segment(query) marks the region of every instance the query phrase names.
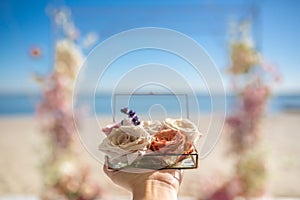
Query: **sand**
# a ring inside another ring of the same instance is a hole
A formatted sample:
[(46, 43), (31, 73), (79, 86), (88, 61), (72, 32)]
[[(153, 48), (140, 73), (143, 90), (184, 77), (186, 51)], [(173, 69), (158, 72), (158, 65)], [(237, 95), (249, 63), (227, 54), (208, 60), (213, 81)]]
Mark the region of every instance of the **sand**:
[[(34, 195), (38, 195), (42, 187), (41, 180), (42, 175), (38, 168), (40, 159), (43, 154), (40, 153), (44, 146), (44, 135), (40, 130), (37, 121), (31, 116), (19, 117), (0, 117), (0, 195), (17, 194)], [(261, 125), (261, 130), (265, 148), (268, 154), (267, 160), (269, 171), (268, 192), (272, 195), (276, 196), (295, 197), (300, 197), (300, 192), (299, 188), (300, 182), (300, 144), (300, 133), (299, 129), (300, 121), (300, 113), (281, 113), (266, 117)], [(231, 174), (233, 161), (230, 157), (226, 155), (226, 135), (222, 134), (221, 138), (212, 153), (207, 157), (200, 161), (198, 170), (184, 170), (184, 178), (179, 195), (195, 197), (200, 195), (199, 193), (209, 190), (208, 184), (217, 184), (223, 180)], [(98, 180), (107, 195), (121, 195), (129, 196), (129, 193), (113, 184), (103, 173), (101, 164), (91, 157), (79, 143), (78, 148), (81, 158), (91, 165), (93, 177)], [(203, 124), (208, 124), (210, 117), (204, 116), (200, 118)], [(99, 130), (91, 128), (91, 131), (97, 132)]]

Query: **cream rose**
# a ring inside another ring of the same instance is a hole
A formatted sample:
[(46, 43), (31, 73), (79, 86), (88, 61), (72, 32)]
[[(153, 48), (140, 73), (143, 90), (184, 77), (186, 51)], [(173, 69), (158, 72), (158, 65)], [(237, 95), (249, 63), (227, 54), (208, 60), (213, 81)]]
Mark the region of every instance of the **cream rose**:
[(151, 138), (149, 134), (144, 129), (142, 126), (136, 126), (130, 125), (132, 126), (121, 126), (118, 128), (113, 128), (110, 133), (102, 142), (99, 146), (99, 150), (105, 153), (111, 160), (115, 160), (122, 159), (122, 161), (126, 160), (130, 165), (139, 155), (144, 154), (147, 149), (147, 147), (151, 142)]

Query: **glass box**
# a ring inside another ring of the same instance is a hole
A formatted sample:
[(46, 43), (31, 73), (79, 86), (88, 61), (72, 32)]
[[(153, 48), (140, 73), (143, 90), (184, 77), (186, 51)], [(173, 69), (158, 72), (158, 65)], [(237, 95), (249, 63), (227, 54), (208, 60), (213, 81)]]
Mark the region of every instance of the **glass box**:
[[(162, 105), (166, 111), (176, 108), (176, 104), (178, 109), (173, 110), (173, 112), (168, 112), (168, 117), (176, 117), (180, 116), (188, 119), (190, 118), (189, 99), (189, 95), (185, 94), (159, 93), (141, 93), (137, 92), (132, 94), (122, 93), (118, 93), (114, 94), (113, 99), (113, 121), (119, 121), (123, 118), (123, 114), (117, 111), (125, 107), (132, 107), (139, 112), (139, 117), (143, 119), (147, 119), (147, 115), (145, 115), (152, 105)], [(134, 162), (130, 163), (129, 164), (127, 156), (119, 157), (113, 160), (106, 156), (106, 160), (109, 168), (114, 169), (134, 168), (149, 169), (159, 170), (162, 169), (193, 169), (198, 167), (198, 153), (196, 148), (192, 146), (188, 153), (178, 154), (173, 153), (169, 153), (149, 152), (145, 154), (134, 159)], [(156, 121), (160, 115), (156, 115), (155, 117)], [(170, 116), (170, 113), (176, 116)]]

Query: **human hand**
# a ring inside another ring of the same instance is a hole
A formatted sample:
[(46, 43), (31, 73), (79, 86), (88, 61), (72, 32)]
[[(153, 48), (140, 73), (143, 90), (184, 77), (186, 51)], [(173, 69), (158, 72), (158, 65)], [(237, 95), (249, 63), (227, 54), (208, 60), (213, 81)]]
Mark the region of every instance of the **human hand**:
[(109, 169), (105, 164), (103, 169), (107, 176), (116, 184), (126, 189), (131, 192), (132, 192), (134, 200), (150, 200), (160, 199), (158, 200), (165, 199), (176, 200), (180, 184), (182, 180), (182, 171), (180, 170), (170, 169), (146, 172), (125, 172), (125, 171)]

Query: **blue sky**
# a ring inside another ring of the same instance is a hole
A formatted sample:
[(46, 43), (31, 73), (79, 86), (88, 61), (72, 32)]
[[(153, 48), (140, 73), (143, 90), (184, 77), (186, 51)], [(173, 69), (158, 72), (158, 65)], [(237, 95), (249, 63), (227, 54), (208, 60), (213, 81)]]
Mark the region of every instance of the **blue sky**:
[[(90, 31), (97, 31), (100, 36), (100, 42), (115, 33), (135, 27), (152, 26), (157, 26), (175, 29), (195, 39), (205, 48), (220, 69), (226, 84), (227, 80), (225, 69), (227, 63), (226, 56), (226, 42), (225, 38), (227, 23), (223, 19), (231, 11), (236, 18), (241, 18), (251, 10), (251, 6), (256, 5), (260, 12), (254, 19), (254, 37), (263, 54), (269, 61), (277, 66), (282, 74), (283, 81), (273, 89), (277, 92), (300, 92), (300, 55), (300, 11), (300, 1), (295, 0), (237, 1), (239, 0), (223, 1), (209, 0), (203, 1), (179, 1), (174, 0), (160, 1), (99, 1), (95, 0), (83, 1), (48, 1), (30, 0), (26, 1), (4, 0), (0, 2), (0, 51), (1, 55), (0, 62), (0, 93), (14, 92), (35, 92), (39, 88), (32, 79), (32, 73), (37, 72), (45, 74), (51, 70), (54, 35), (49, 18), (45, 11), (48, 5), (54, 6), (65, 5), (70, 6), (73, 12), (74, 20), (83, 35)], [(36, 45), (42, 50), (43, 56), (38, 60), (32, 60), (28, 54), (29, 49)]]

